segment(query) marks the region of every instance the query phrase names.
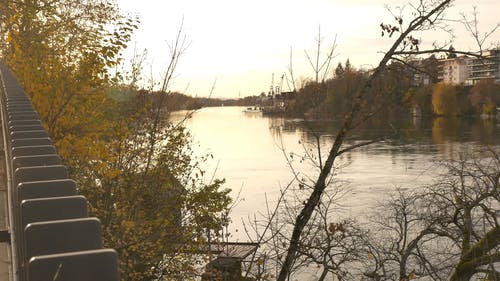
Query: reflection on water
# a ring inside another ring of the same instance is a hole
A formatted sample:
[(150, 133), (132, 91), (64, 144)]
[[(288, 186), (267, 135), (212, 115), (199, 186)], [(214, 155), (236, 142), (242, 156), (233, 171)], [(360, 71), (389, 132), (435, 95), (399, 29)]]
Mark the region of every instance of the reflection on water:
[[(242, 112), (244, 108), (236, 107), (223, 107), (219, 108), (205, 108), (196, 113), (186, 124), (200, 145), (200, 153), (212, 152), (216, 160), (207, 164), (208, 173), (215, 171), (216, 177), (226, 179), (227, 187), (232, 188), (235, 197), (241, 189), (241, 201), (232, 213), (233, 228), (239, 228), (240, 219), (265, 211), (266, 195), (271, 202), (277, 198), (280, 187), (286, 185), (293, 178), (285, 156), (293, 153), (300, 155), (317, 143), (317, 139), (325, 155), (339, 127), (340, 123), (329, 121), (308, 121), (297, 119), (273, 118), (254, 113), (246, 114)], [(445, 158), (457, 157), (458, 153), (476, 151), (486, 146), (500, 147), (500, 123), (494, 120), (447, 118), (432, 118), (416, 119), (409, 117), (404, 117), (397, 120), (371, 120), (355, 129), (349, 137), (347, 145), (384, 136), (390, 136), (387, 140), (356, 150), (342, 156), (339, 163), (348, 165), (339, 171), (339, 178), (350, 182), (350, 193), (343, 200), (343, 211), (346, 216), (363, 216), (367, 209), (374, 204), (397, 186), (410, 188), (430, 182), (436, 174), (433, 161)], [(314, 165), (294, 160), (292, 164), (298, 173), (311, 176), (318, 172)], [(184, 112), (176, 112), (171, 117), (174, 122), (184, 116)], [(236, 238), (245, 239), (241, 231), (236, 234)]]
[[(390, 140), (402, 144), (413, 144), (421, 142), (430, 143), (438, 145), (453, 142), (468, 142), (472, 141), (484, 145), (492, 145), (499, 144), (498, 136), (500, 132), (500, 124), (492, 119), (468, 118), (451, 118), (440, 117), (436, 118), (404, 118), (397, 120), (370, 120), (353, 131), (350, 137), (351, 141), (367, 140), (385, 136), (389, 136)], [(306, 140), (310, 141), (314, 141), (317, 134), (334, 136), (341, 124), (335, 121), (319, 121), (293, 120), (281, 118), (269, 118), (270, 130), (278, 132), (284, 131), (289, 132), (299, 131)]]

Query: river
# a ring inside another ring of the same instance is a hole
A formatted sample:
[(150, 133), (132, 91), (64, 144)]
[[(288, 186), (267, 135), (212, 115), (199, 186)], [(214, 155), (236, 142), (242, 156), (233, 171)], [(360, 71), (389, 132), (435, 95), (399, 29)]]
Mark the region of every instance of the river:
[[(226, 182), (225, 186), (232, 189), (232, 198), (238, 198), (238, 203), (231, 212), (233, 240), (245, 241), (241, 221), (266, 212), (266, 196), (271, 205), (278, 198), (280, 189), (287, 185), (293, 178), (290, 163), (301, 177), (313, 176), (318, 171), (309, 160), (300, 161), (302, 156), (310, 149), (315, 153), (316, 134), (320, 136), (319, 141), (324, 158), (338, 126), (334, 121), (310, 121), (263, 116), (259, 113), (244, 113), (242, 107), (215, 107), (201, 109), (185, 122), (185, 126), (190, 130), (197, 145), (196, 153), (210, 153), (215, 157), (205, 166), (210, 177), (225, 178)], [(347, 143), (354, 144), (384, 135), (393, 135), (388, 140), (357, 149), (342, 156), (339, 161), (338, 178), (348, 186), (346, 194), (339, 201), (339, 212), (341, 216), (362, 219), (368, 210), (397, 188), (414, 188), (432, 181), (437, 174), (435, 161), (457, 157), (461, 153), (477, 151), (487, 146), (500, 147), (500, 122), (494, 120), (446, 118), (434, 118), (414, 119), (410, 117), (403, 117), (391, 122), (374, 120), (356, 130)], [(172, 114), (171, 119), (175, 122), (183, 118), (187, 112), (179, 111)]]

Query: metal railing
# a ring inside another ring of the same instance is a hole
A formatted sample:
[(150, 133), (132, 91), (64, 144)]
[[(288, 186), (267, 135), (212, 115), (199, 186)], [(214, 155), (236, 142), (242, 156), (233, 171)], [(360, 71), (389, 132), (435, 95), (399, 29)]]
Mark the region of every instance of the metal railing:
[(67, 169), (62, 163), (30, 100), (11, 72), (4, 64), (0, 62), (0, 109), (1, 113), (5, 159), (5, 175), (8, 194), (8, 231), (10, 235), (11, 263), (11, 276), (13, 281), (44, 281), (48, 280), (61, 281), (97, 281), (101, 280), (111, 281), (118, 280), (118, 256), (114, 249), (102, 249), (101, 222), (96, 218), (87, 216), (87, 198), (76, 194), (76, 183), (68, 177)]

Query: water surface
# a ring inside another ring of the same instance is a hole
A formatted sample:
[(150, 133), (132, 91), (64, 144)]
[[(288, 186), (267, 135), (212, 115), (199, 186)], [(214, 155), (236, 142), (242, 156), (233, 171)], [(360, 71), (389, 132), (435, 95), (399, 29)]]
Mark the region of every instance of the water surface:
[[(278, 198), (280, 189), (288, 184), (293, 178), (291, 167), (302, 177), (314, 177), (318, 170), (310, 160), (300, 161), (302, 156), (308, 152), (315, 155), (318, 135), (323, 157), (325, 157), (338, 127), (335, 121), (310, 121), (262, 116), (260, 113), (244, 113), (242, 107), (201, 108), (185, 124), (199, 145), (197, 153), (211, 153), (215, 157), (206, 167), (209, 173), (215, 173), (216, 178), (226, 178), (226, 186), (232, 189), (232, 195), (240, 200), (231, 215), (233, 239), (246, 240), (241, 230), (241, 220), (266, 212), (266, 196), (271, 204)], [(338, 179), (347, 182), (348, 192), (339, 202), (341, 206), (339, 210), (342, 216), (351, 216), (362, 219), (375, 204), (397, 188), (414, 188), (432, 181), (437, 175), (435, 160), (455, 158), (461, 153), (477, 151), (487, 146), (500, 147), (500, 123), (490, 120), (475, 119), (441, 118), (414, 119), (410, 117), (403, 117), (396, 120), (372, 120), (352, 133), (346, 144), (354, 144), (383, 136), (390, 137), (381, 142), (357, 149), (342, 156), (338, 162), (342, 167), (338, 171)], [(174, 112), (171, 120), (179, 120), (185, 116), (185, 112)]]

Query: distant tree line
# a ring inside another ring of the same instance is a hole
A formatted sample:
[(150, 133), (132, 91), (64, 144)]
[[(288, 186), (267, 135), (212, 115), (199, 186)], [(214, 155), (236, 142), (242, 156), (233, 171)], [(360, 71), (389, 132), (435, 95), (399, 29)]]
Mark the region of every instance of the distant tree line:
[[(272, 100), (261, 95), (249, 96), (243, 98), (235, 99), (204, 97), (194, 97), (177, 92), (171, 92), (166, 98), (165, 107), (168, 107), (168, 111), (185, 110), (195, 110), (206, 107), (233, 106), (263, 106), (272, 104)], [(143, 89), (138, 92), (132, 93), (135, 95), (148, 94), (145, 97), (153, 101), (162, 93)], [(124, 90), (117, 91), (122, 95)]]
[[(500, 85), (489, 79), (484, 79), (473, 86), (467, 85), (456, 85), (446, 84), (437, 80), (437, 59), (433, 55), (427, 59), (422, 60), (418, 68), (422, 75), (428, 77), (426, 82), (415, 81), (415, 76), (416, 67), (412, 67), (411, 63), (405, 63), (397, 61), (390, 63), (374, 84), (371, 90), (373, 92), (377, 91), (377, 100), (367, 100), (363, 102), (371, 106), (374, 113), (378, 110), (380, 114), (387, 116), (394, 115), (415, 113), (423, 115), (448, 116), (458, 116), (478, 114), (493, 114), (496, 108), (500, 103)], [(363, 83), (370, 76), (371, 70), (355, 69), (347, 59), (344, 65), (340, 62), (335, 69), (333, 77), (322, 82), (307, 81), (304, 86), (297, 91), (295, 98), (286, 104), (285, 114), (289, 116), (319, 118), (338, 118), (341, 113), (351, 106), (353, 97)]]

